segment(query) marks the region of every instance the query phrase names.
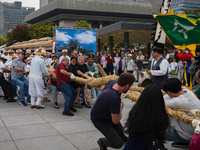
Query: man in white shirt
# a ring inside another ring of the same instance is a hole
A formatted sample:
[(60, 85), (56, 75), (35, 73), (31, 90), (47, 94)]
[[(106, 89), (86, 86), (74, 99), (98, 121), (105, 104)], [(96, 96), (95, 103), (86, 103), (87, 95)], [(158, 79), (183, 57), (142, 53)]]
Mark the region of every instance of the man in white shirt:
[(167, 60), (163, 57), (163, 51), (164, 53), (163, 49), (159, 48), (154, 48), (152, 51), (152, 55), (154, 59), (152, 60), (151, 69), (152, 70), (148, 71), (148, 74), (153, 77), (151, 77), (152, 82), (157, 85), (161, 88), (162, 88), (162, 85), (165, 80), (168, 79), (168, 70), (169, 64)]
[[(167, 79), (163, 84), (163, 90), (168, 93), (164, 97), (166, 107), (181, 109), (190, 110), (196, 109), (200, 110), (200, 102), (193, 92), (186, 88), (182, 87), (181, 86), (181, 82), (179, 79), (175, 78), (169, 78), (171, 79)], [(177, 147), (183, 147), (188, 146), (194, 134), (194, 127), (188, 124), (186, 124), (179, 120), (170, 117), (170, 130), (167, 129), (166, 132), (166, 140), (172, 141), (176, 141), (173, 143), (172, 142), (172, 146)], [(188, 116), (192, 115), (189, 113), (187, 113)], [(170, 132), (172, 133), (167, 133)]]
[(67, 49), (63, 49), (62, 51), (63, 55), (59, 58), (59, 62), (63, 62), (62, 61), (63, 58), (67, 58), (69, 61), (70, 64), (70, 57), (68, 56), (67, 55), (68, 50)]
[(169, 65), (169, 73), (171, 73), (171, 71), (175, 71), (177, 67), (178, 64), (177, 63), (175, 58), (174, 57), (173, 62), (172, 61)]
[[(42, 78), (42, 74), (48, 75), (49, 77), (50, 73), (47, 70), (45, 66), (44, 61), (41, 57), (46, 51), (44, 49), (40, 48), (35, 51), (35, 55), (36, 55), (34, 59), (32, 60), (31, 65), (29, 76), (29, 92), (31, 96), (31, 108), (35, 108), (36, 107), (38, 109), (45, 108), (45, 106), (41, 104), (41, 102), (44, 96), (44, 82)], [(37, 98), (37, 102), (35, 101)]]
[(4, 72), (11, 72), (11, 70), (5, 67), (4, 62), (5, 64), (6, 59), (5, 59), (1, 57), (0, 60), (0, 85), (2, 88), (4, 92), (4, 99), (7, 99), (6, 103), (7, 101), (7, 103), (12, 102), (16, 102), (16, 100), (13, 100), (12, 85), (6, 80), (5, 79), (3, 73)]

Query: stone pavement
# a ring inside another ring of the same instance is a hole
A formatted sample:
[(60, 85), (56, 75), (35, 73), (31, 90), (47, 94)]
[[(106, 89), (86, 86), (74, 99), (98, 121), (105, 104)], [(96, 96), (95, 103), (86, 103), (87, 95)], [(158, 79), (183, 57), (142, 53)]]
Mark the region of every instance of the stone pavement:
[[(85, 107), (77, 111), (73, 117), (65, 116), (62, 115), (64, 100), (62, 95), (58, 95), (60, 109), (53, 109), (53, 101), (43, 103), (47, 107), (44, 109), (31, 109), (29, 105), (25, 107), (19, 105), (19, 100), (15, 103), (7, 103), (1, 97), (0, 100), (0, 150), (99, 150), (98, 146), (96, 142), (99, 138), (104, 136), (93, 126), (90, 120), (90, 109)], [(123, 110), (123, 116), (121, 121), (123, 125), (127, 118), (128, 114), (130, 110), (134, 104), (128, 99), (124, 99), (125, 106)], [(170, 150), (185, 150), (187, 149), (173, 148), (171, 146), (171, 142), (168, 142), (164, 145)], [(48, 92), (48, 97), (52, 100), (51, 92)], [(91, 99), (91, 103), (93, 106), (95, 99)], [(113, 149), (108, 148), (109, 150)]]

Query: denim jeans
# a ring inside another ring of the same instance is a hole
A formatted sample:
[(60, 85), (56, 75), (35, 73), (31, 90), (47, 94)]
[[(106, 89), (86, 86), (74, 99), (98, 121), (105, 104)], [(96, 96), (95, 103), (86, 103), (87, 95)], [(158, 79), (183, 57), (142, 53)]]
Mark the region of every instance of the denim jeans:
[(22, 77), (23, 78), (15, 78), (12, 80), (14, 85), (18, 85), (20, 88), (20, 101), (25, 101), (25, 93), (27, 93), (27, 101), (30, 101), (31, 96), (29, 95), (28, 90), (29, 85), (26, 79)]
[(64, 93), (66, 95), (64, 107), (64, 111), (69, 111), (71, 106), (72, 108), (73, 106), (73, 104), (77, 95), (77, 92), (72, 86), (71, 87), (69, 83), (62, 83), (58, 85), (58, 89)]
[(174, 141), (184, 143), (188, 143), (188, 144), (191, 142), (184, 139), (180, 136), (178, 134), (174, 128), (170, 127), (169, 126), (166, 130), (165, 136), (165, 140), (170, 141)]
[(114, 67), (115, 71), (115, 75), (119, 76), (119, 74), (117, 68), (118, 67)]

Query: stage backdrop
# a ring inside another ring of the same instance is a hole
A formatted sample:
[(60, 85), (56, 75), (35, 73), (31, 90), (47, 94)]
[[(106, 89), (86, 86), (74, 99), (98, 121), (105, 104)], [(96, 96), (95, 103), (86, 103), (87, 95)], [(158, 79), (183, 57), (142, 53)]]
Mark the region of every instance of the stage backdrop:
[(56, 53), (58, 53), (58, 50), (67, 49), (68, 49), (68, 55), (70, 55), (72, 51), (76, 49), (80, 51), (82, 54), (86, 54), (88, 55), (90, 50), (94, 51), (94, 55), (96, 51), (96, 30), (85, 30), (67, 29), (56, 29), (56, 38), (57, 42)]

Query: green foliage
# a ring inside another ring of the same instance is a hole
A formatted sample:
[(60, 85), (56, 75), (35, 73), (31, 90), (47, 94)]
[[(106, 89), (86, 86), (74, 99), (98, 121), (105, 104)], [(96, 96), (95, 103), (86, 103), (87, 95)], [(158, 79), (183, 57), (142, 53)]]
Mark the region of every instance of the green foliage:
[(26, 41), (31, 39), (29, 35), (29, 26), (26, 24), (22, 25), (18, 25), (13, 29), (9, 32), (8, 33), (6, 37), (8, 43), (14, 41), (12, 40), (17, 40), (19, 42)]
[(0, 35), (0, 46), (1, 46), (7, 43), (6, 37), (5, 39), (3, 36), (4, 35)]
[(183, 12), (186, 14), (196, 15), (199, 16), (200, 14), (200, 9), (195, 9), (197, 10), (187, 10)]
[(92, 29), (87, 21), (79, 20), (81, 21), (75, 21), (75, 26), (74, 24), (73, 29), (79, 29), (92, 30)]
[(39, 23), (35, 24), (30, 26), (29, 29), (29, 34), (31, 39), (38, 39), (44, 37), (53, 37), (53, 25), (55, 25), (51, 22), (49, 21), (45, 21), (47, 22)]

